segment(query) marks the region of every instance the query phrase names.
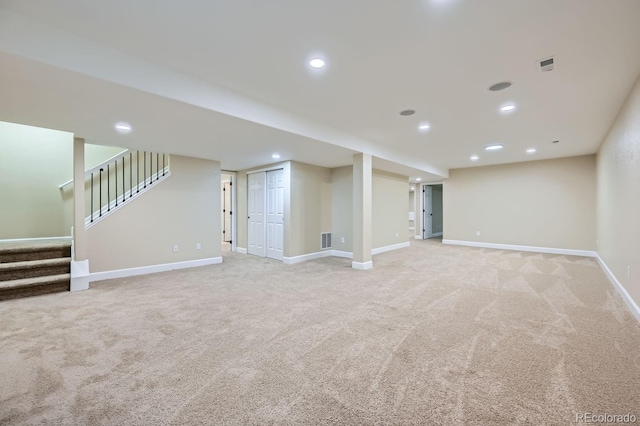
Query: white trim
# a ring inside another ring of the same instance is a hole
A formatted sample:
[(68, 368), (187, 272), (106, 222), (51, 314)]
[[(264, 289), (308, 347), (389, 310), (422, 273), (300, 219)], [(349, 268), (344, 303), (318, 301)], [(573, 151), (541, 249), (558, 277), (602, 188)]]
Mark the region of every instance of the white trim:
[(423, 240), (424, 238), (420, 235), (414, 235), (414, 239), (419, 240)]
[(332, 256), (351, 259), (353, 258), (353, 253), (351, 252), (342, 251), (338, 250), (332, 250)]
[(236, 252), (242, 254), (247, 254), (247, 248), (240, 247), (236, 247)]
[(415, 227), (409, 227), (410, 232), (411, 231), (415, 231)]
[(33, 238), (11, 239), (6, 239), (0, 240), (0, 243), (8, 243), (31, 242), (44, 242), (58, 240), (67, 240), (72, 241), (72, 236), (63, 236), (59, 237), (47, 237)]
[(223, 257), (217, 257), (178, 262), (131, 268), (93, 273), (89, 274), (89, 281), (92, 282), (110, 279), (141, 275), (180, 269), (204, 266), (223, 263)]
[(221, 170), (221, 175), (224, 174), (232, 176), (231, 181), (231, 193), (232, 207), (231, 205), (232, 213), (231, 218), (232, 236), (231, 251), (237, 251), (237, 223), (236, 219), (237, 215), (237, 204), (236, 200), (237, 196), (237, 172), (231, 171)]
[[(155, 184), (162, 182), (171, 176), (171, 172), (166, 166), (163, 170), (163, 175), (158, 176), (157, 180), (151, 181), (152, 177), (150, 177), (136, 185), (136, 186), (128, 191), (123, 195), (118, 196), (117, 200), (118, 204), (116, 206), (116, 200), (111, 201), (108, 206), (106, 205), (96, 212), (93, 213), (93, 222), (91, 221), (92, 215), (85, 217), (85, 229), (89, 229), (122, 207), (128, 204), (129, 200), (136, 198), (151, 189), (157, 186), (152, 184)], [(102, 214), (100, 217), (100, 210)]]
[(254, 169), (246, 172), (247, 175), (252, 174), (263, 172), (279, 170), (279, 169), (283, 169), (284, 170), (286, 164), (290, 162), (286, 161), (285, 162), (279, 163), (269, 166), (264, 167), (259, 169)]
[(372, 261), (364, 262), (365, 263), (352, 261), (352, 268), (358, 270), (368, 270), (373, 268), (373, 264)]
[(640, 321), (640, 308), (631, 297), (622, 284), (618, 280), (613, 273), (608, 267), (602, 258), (596, 253), (596, 258), (608, 278), (612, 283), (614, 287), (620, 295), (623, 300), (630, 310), (632, 314), (639, 323)]
[(371, 252), (372, 255), (375, 255), (394, 250), (409, 247), (410, 245), (409, 241), (404, 242), (391, 245), (372, 249)]
[(555, 254), (591, 257), (596, 257), (596, 252), (592, 251), (556, 248), (540, 247), (502, 244), (466, 241), (443, 239), (442, 243), (445, 244), (465, 246), (484, 248), (486, 248), (531, 252), (535, 252)]
[(76, 261), (74, 259), (70, 264), (71, 279), (70, 282), (70, 291), (73, 292), (77, 291), (86, 290), (89, 288), (90, 277), (89, 266), (89, 260)]
[(325, 251), (290, 257), (283, 257), (283, 263), (288, 265), (302, 262), (310, 260), (333, 256), (333, 250), (323, 250)]

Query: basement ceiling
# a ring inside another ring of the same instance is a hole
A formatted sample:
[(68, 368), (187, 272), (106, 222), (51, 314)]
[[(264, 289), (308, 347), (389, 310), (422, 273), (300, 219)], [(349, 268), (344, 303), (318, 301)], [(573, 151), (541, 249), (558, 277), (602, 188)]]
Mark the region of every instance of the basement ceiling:
[[(91, 2), (79, 0), (0, 1), (0, 49), (4, 63), (23, 70), (17, 94), (38, 88), (42, 106), (35, 111), (2, 106), (0, 119), (81, 132), (92, 143), (127, 145), (107, 132), (116, 116), (97, 111), (88, 117), (49, 88), (43, 64), (58, 70), (59, 87), (73, 93), (93, 87), (99, 100), (133, 124), (138, 135), (135, 144), (156, 144), (166, 150), (221, 160), (225, 169), (268, 163), (265, 157), (285, 144), (291, 159), (322, 165), (347, 165), (353, 152), (362, 151), (405, 168), (407, 176), (421, 171), (430, 176), (447, 176), (448, 169), (595, 153), (640, 71), (640, 2), (633, 0), (540, 0), (525, 2), (509, 0), (383, 0), (317, 1), (273, 0), (159, 2), (154, 0)], [(139, 117), (126, 104), (139, 102), (139, 108), (155, 109), (149, 95), (161, 100), (153, 121)], [(556, 61), (553, 72), (541, 73), (538, 61), (552, 56)], [(307, 61), (320, 56), (327, 62), (323, 70), (311, 70)], [(490, 92), (487, 87), (505, 80), (513, 85), (504, 91)], [(1, 75), (7, 88), (15, 84), (16, 77), (6, 72)], [(484, 145), (502, 143), (504, 150), (486, 153)], [(517, 110), (503, 115), (499, 107), (514, 102)], [(197, 141), (175, 140), (182, 130)], [(415, 109), (415, 115), (401, 117), (400, 110)], [(424, 133), (417, 128), (426, 121), (431, 127)], [(193, 123), (202, 121), (216, 123), (202, 128)], [(155, 132), (144, 128), (155, 124), (164, 130)], [(242, 146), (237, 153), (222, 144)], [(174, 109), (191, 117), (176, 118)], [(532, 146), (538, 151), (528, 156), (525, 151)], [(242, 160), (254, 149), (256, 157)]]

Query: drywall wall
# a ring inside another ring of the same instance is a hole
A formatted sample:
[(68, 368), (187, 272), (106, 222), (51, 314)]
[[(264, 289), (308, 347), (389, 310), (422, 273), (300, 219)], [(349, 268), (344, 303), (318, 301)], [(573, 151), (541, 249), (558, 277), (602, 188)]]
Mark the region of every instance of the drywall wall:
[[(332, 221), (333, 243), (333, 249), (346, 252), (352, 252), (353, 224), (353, 166), (347, 166), (331, 169), (331, 177), (332, 185), (331, 189), (332, 201)], [(341, 241), (344, 237), (344, 242)]]
[(377, 170), (373, 170), (372, 181), (372, 204), (373, 208), (372, 217), (372, 248), (375, 249), (409, 241), (408, 240), (407, 226), (408, 210), (408, 206), (407, 177), (393, 174)]
[(433, 214), (432, 219), (432, 230), (433, 234), (441, 233), (443, 224), (443, 185), (432, 185), (432, 210)]
[(97, 145), (85, 143), (85, 170), (89, 170), (94, 167), (111, 158), (125, 151), (125, 148), (118, 147)]
[[(171, 157), (171, 176), (137, 198), (129, 204), (87, 230), (86, 234), (87, 252), (91, 272), (98, 272), (217, 257), (221, 255), (220, 202), (221, 183), (220, 162), (177, 156)], [(178, 244), (179, 248), (178, 254), (172, 251), (173, 244)], [(201, 250), (196, 250), (196, 243), (201, 243)]]
[(291, 211), (289, 221), (289, 233), (288, 244), (284, 248), (286, 257), (290, 257), (313, 253), (321, 251), (321, 232), (332, 232), (332, 174), (330, 169), (297, 162), (291, 162)]
[(247, 171), (240, 171), (236, 173), (236, 182), (234, 183), (236, 194), (236, 217), (236, 247), (247, 250), (248, 246), (248, 224), (247, 220), (248, 214), (248, 210), (247, 199), (248, 195), (247, 190), (248, 188)]
[(625, 288), (636, 304), (640, 305), (640, 80), (638, 80), (604, 140), (597, 154), (597, 225), (598, 245), (597, 252), (618, 280)]
[(71, 133), (9, 123), (0, 121), (0, 168), (2, 175), (0, 182), (0, 196), (2, 200), (2, 207), (0, 211), (0, 239), (13, 239), (70, 236), (73, 217), (72, 201), (65, 202), (65, 194), (59, 190), (58, 186), (72, 178), (73, 170), (73, 134)]
[(595, 155), (574, 157), (451, 170), (443, 189), (444, 239), (567, 249), (594, 250), (596, 245), (596, 232)]

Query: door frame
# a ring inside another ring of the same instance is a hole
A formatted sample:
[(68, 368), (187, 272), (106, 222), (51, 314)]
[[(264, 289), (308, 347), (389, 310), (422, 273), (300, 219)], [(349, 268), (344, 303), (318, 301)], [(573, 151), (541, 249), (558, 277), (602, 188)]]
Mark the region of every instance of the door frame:
[(231, 175), (231, 213), (231, 231), (232, 235), (231, 246), (231, 251), (237, 251), (237, 211), (237, 204), (236, 200), (237, 196), (237, 173), (233, 171), (221, 170), (221, 174)]
[[(426, 222), (425, 189), (426, 186), (442, 185), (444, 193), (444, 181), (439, 182), (435, 182), (423, 183), (420, 186), (422, 196), (418, 197), (420, 200), (420, 207), (419, 211), (421, 212), (420, 219), (420, 226), (416, 228), (416, 232), (415, 239), (426, 239), (438, 236), (443, 235), (444, 227), (443, 223), (443, 232), (433, 233), (429, 236), (426, 236)], [(421, 232), (417, 233), (419, 229)]]
[[(291, 161), (284, 161), (286, 162), (277, 163), (270, 165), (246, 171), (247, 178), (246, 182), (247, 188), (246, 194), (247, 198), (245, 201), (246, 205), (245, 211), (248, 211), (248, 178), (249, 175), (262, 172), (267, 172), (282, 169), (283, 171), (284, 187), (284, 194), (283, 237), (283, 258), (282, 262), (284, 263), (287, 258), (289, 245), (288, 241), (289, 235), (289, 224), (288, 220), (291, 212), (290, 205), (291, 183)], [(248, 251), (248, 218), (247, 221), (247, 239), (246, 243)], [(266, 226), (265, 228), (265, 239), (266, 237)], [(266, 204), (266, 197), (265, 199), (265, 206)]]

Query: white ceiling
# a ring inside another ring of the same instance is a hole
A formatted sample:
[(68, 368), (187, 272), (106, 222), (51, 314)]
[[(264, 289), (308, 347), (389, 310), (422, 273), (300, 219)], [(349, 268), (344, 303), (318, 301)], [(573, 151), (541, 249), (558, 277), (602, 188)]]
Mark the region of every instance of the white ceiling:
[[(385, 161), (377, 162), (410, 175), (447, 176), (447, 169), (594, 153), (640, 72), (640, 0), (562, 0), (515, 1), (511, 0), (327, 0), (163, 1), (151, 0), (92, 2), (80, 0), (0, 0), (0, 45), (2, 68), (0, 119), (73, 131), (90, 142), (123, 146), (131, 145), (220, 160), (225, 168), (238, 169), (268, 163), (271, 151), (282, 151), (290, 159), (331, 167), (350, 163), (353, 152), (366, 151)], [(123, 142), (112, 131), (113, 122), (121, 118), (131, 122), (137, 130)], [(7, 105), (5, 90), (16, 96), (38, 96), (38, 105)], [(557, 60), (555, 71), (539, 73), (535, 61), (553, 55)], [(328, 67), (318, 72), (307, 67), (308, 59), (316, 54), (326, 58)], [(488, 85), (504, 80), (513, 81), (513, 87), (500, 93), (488, 92)], [(519, 109), (505, 117), (497, 109), (506, 101), (515, 102)], [(482, 146), (496, 141), (505, 144), (505, 150), (487, 154)], [(431, 123), (431, 131), (421, 134), (415, 127), (423, 120)], [(413, 117), (400, 117), (398, 111), (409, 108), (418, 111)], [(539, 149), (535, 155), (524, 154), (529, 146)], [(472, 164), (470, 155), (479, 154), (480, 160)], [(21, 73), (19, 78), (4, 67)]]

